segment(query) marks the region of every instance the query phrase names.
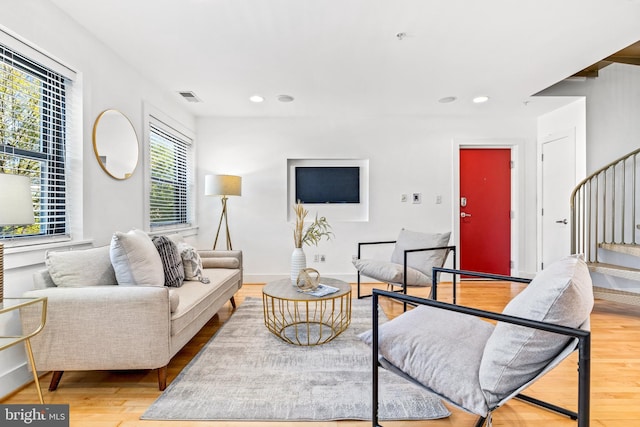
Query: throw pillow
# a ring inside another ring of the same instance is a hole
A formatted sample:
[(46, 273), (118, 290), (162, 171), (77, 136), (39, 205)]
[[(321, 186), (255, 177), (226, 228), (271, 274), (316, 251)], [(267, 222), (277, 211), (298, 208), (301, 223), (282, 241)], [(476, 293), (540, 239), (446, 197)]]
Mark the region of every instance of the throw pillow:
[(162, 263), (165, 280), (164, 285), (171, 287), (178, 287), (182, 286), (185, 277), (185, 273), (181, 256), (178, 251), (177, 245), (166, 236), (153, 236), (152, 240), (160, 256)]
[(110, 256), (118, 284), (127, 286), (136, 285), (164, 286), (164, 275), (162, 262), (154, 244), (149, 236), (143, 231), (134, 229), (126, 233), (121, 232), (117, 232), (113, 235), (110, 248)]
[[(493, 325), (476, 317), (426, 306), (419, 306), (379, 326), (378, 354), (401, 371), (440, 396), (475, 414), (486, 416), (488, 409), (478, 381), (478, 372), (481, 356), (486, 342), (494, 329)], [(360, 335), (364, 342), (371, 345), (372, 335), (371, 330)]]
[(109, 257), (109, 246), (100, 247), (81, 250), (51, 252), (47, 252), (45, 258), (45, 264), (52, 279), (56, 286), (61, 287), (75, 287), (109, 285), (113, 285), (117, 284), (116, 276)]
[[(486, 394), (490, 405), (494, 405), (533, 378), (568, 344), (570, 338), (555, 334), (505, 323), (499, 321), (485, 348), (479, 373), (481, 385)], [(531, 283), (504, 308), (504, 314), (576, 328), (582, 326), (589, 318), (593, 305), (592, 281), (586, 263), (578, 257), (567, 257), (552, 264), (536, 275)]]
[[(395, 247), (391, 257), (391, 262), (402, 265), (404, 264), (404, 250), (438, 247), (442, 247), (448, 244), (451, 232), (439, 233), (428, 233), (418, 232), (402, 229), (396, 241)], [(421, 251), (408, 254), (407, 262), (408, 266), (423, 273), (431, 279), (432, 274), (432, 268), (435, 266), (439, 267), (444, 263), (446, 255), (448, 254), (448, 250), (436, 250), (434, 251)]]
[(178, 249), (182, 258), (185, 272), (185, 280), (197, 280), (203, 283), (209, 283), (209, 279), (203, 276), (203, 267), (202, 260), (196, 249), (185, 243), (178, 244)]
[[(404, 269), (403, 265), (378, 260), (368, 259), (354, 259), (353, 263), (357, 270), (363, 275), (385, 282), (403, 284)], [(407, 285), (416, 286), (431, 286), (431, 279), (421, 272), (410, 267), (407, 267)]]

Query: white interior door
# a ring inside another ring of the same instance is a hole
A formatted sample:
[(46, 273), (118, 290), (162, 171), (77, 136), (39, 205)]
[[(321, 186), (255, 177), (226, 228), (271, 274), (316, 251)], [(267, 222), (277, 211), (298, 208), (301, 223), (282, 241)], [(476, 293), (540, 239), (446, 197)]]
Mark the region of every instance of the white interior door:
[(570, 196), (576, 184), (576, 158), (575, 133), (574, 130), (551, 135), (542, 142), (542, 226), (542, 248), (541, 269), (558, 259), (570, 254), (571, 249)]

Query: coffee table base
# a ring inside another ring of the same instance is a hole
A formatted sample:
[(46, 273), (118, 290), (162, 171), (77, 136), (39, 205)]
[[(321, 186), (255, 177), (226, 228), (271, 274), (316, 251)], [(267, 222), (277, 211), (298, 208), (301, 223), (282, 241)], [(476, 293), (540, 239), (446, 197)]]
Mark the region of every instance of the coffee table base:
[(277, 298), (263, 293), (264, 320), (266, 327), (275, 335), (287, 343), (302, 346), (312, 346), (327, 343), (342, 333), (349, 326), (351, 319), (351, 292), (341, 296), (329, 299), (293, 300)]

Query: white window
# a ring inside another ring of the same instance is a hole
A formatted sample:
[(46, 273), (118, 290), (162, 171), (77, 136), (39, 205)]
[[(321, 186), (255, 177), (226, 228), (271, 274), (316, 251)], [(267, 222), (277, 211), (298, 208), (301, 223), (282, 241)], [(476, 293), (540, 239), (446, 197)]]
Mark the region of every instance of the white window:
[(35, 212), (35, 224), (27, 226), (9, 227), (0, 227), (0, 239), (25, 239), (29, 237), (38, 237), (69, 236), (69, 229), (67, 207), (67, 180), (65, 163), (69, 114), (68, 100), (72, 82), (68, 77), (0, 43), (0, 173), (24, 175), (31, 177), (31, 186)]
[(150, 189), (149, 206), (149, 217), (151, 230), (162, 228), (181, 228), (190, 226), (193, 222), (193, 168), (192, 139), (152, 117), (149, 126)]

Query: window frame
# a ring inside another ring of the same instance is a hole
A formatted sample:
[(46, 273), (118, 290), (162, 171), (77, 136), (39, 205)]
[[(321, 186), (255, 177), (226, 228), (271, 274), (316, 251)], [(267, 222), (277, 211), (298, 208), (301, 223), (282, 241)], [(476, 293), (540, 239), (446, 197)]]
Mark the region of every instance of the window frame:
[[(144, 140), (145, 144), (145, 166), (144, 170), (145, 180), (145, 228), (151, 234), (158, 234), (170, 231), (182, 232), (188, 230), (197, 229), (196, 220), (195, 150), (195, 132), (188, 128), (169, 116), (150, 106), (145, 104)], [(156, 127), (162, 132), (186, 143), (186, 162), (189, 168), (185, 174), (186, 186), (186, 216), (184, 222), (161, 225), (153, 225), (151, 219), (151, 191), (152, 187), (151, 142), (152, 127)]]
[(70, 241), (74, 229), (72, 219), (75, 215), (70, 205), (70, 193), (76, 190), (77, 186), (69, 184), (73, 175), (68, 168), (77, 131), (74, 126), (78, 97), (76, 85), (78, 77), (75, 71), (18, 37), (0, 27), (0, 43), (5, 60), (0, 62), (40, 82), (39, 103), (48, 107), (42, 110), (38, 123), (39, 133), (36, 142), (40, 149), (18, 148), (10, 145), (0, 146), (0, 152), (19, 158), (41, 162), (42, 166), (36, 174), (32, 175), (32, 187), (37, 187), (40, 181), (40, 204), (35, 210), (36, 218), (45, 218), (44, 223), (36, 222), (41, 225), (39, 232), (25, 233), (0, 233), (0, 240), (7, 248), (15, 247), (46, 244), (58, 241)]

